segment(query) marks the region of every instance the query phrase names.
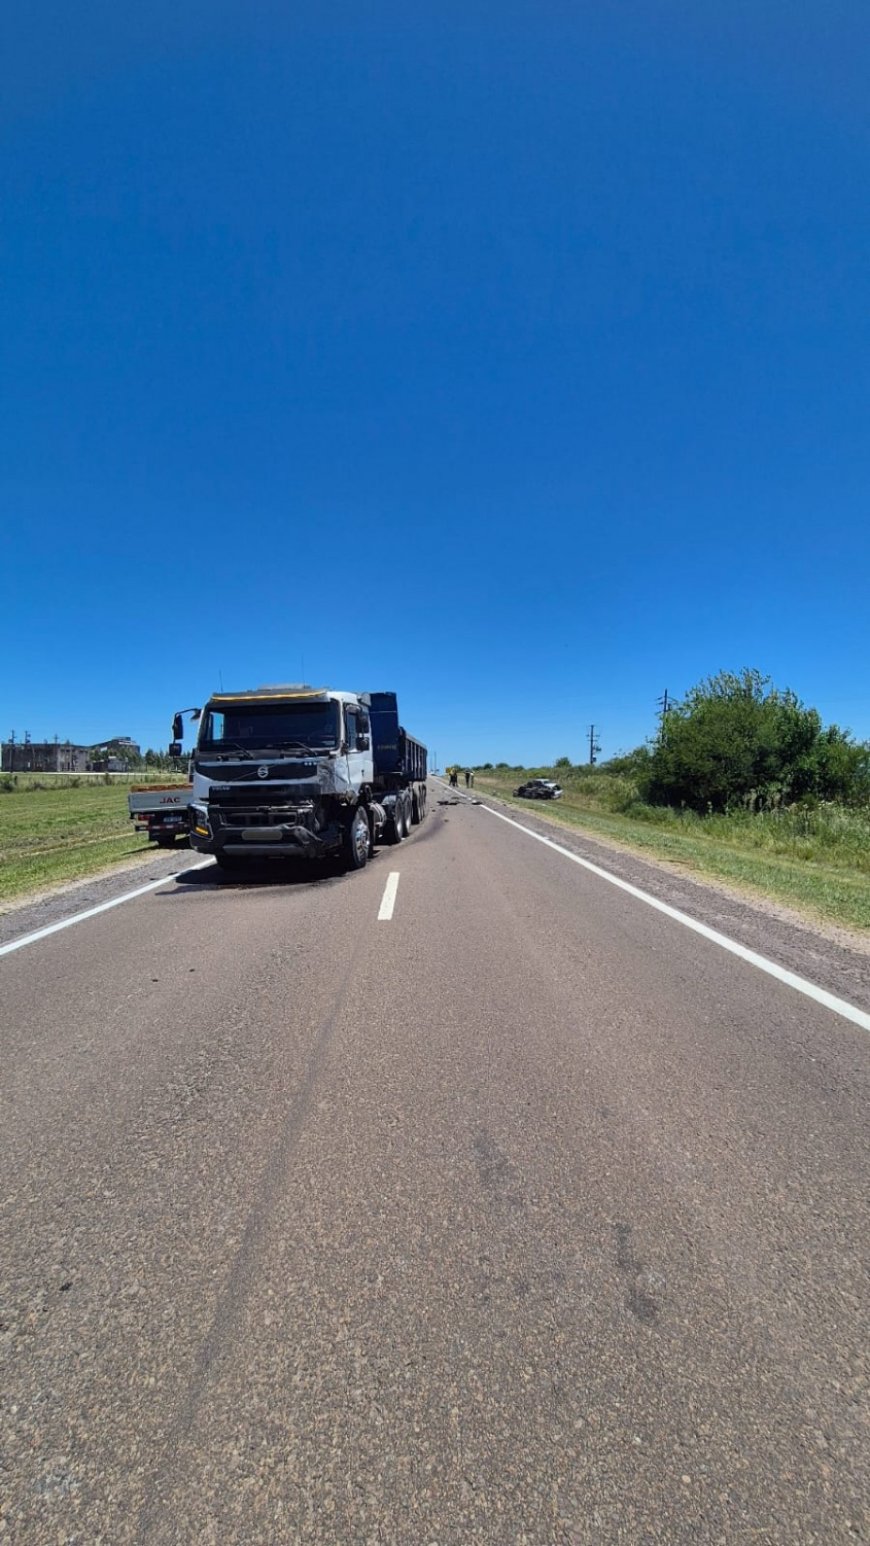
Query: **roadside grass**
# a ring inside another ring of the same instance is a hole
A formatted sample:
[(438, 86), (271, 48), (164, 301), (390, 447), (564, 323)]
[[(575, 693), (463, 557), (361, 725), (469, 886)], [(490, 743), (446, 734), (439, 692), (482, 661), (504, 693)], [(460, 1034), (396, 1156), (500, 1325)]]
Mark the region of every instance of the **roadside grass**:
[[(729, 881), (742, 889), (773, 898), (813, 916), (856, 929), (870, 929), (870, 813), (828, 804), (817, 809), (701, 816), (692, 812), (647, 806), (637, 798), (631, 779), (596, 769), (549, 769), (476, 771), (476, 788), (496, 794), (518, 808), (545, 815), (556, 824), (579, 828), (693, 871)], [(533, 776), (555, 777), (563, 786), (563, 799), (557, 803), (537, 803), (514, 798), (513, 788)]]
[(33, 775), (30, 787), (21, 787), (26, 775), (20, 775), (19, 785), (8, 792), (0, 784), (0, 902), (68, 880), (82, 878), (154, 850), (143, 835), (135, 833), (127, 808), (128, 784), (135, 782), (174, 782), (171, 776), (150, 780), (126, 776), (123, 782), (106, 783), (102, 778), (82, 783), (74, 776), (55, 775), (51, 787), (44, 787), (52, 775)]
[(16, 793), (36, 789), (54, 789), (122, 785), (127, 787), (150, 784), (184, 782), (183, 777), (176, 773), (150, 768), (122, 773), (58, 773), (45, 771), (29, 772), (15, 772), (3, 771), (0, 775), (0, 793)]

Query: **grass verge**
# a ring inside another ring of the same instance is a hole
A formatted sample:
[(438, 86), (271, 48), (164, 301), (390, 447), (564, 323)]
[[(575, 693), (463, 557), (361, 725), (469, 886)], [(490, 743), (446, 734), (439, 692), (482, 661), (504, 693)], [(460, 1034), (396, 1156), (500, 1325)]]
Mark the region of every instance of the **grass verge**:
[(79, 879), (155, 851), (144, 836), (135, 832), (127, 811), (127, 784), (96, 782), (78, 784), (73, 780), (64, 785), (16, 788), (0, 794), (0, 903), (66, 881)]
[[(865, 816), (841, 811), (774, 820), (765, 816), (702, 817), (646, 807), (628, 797), (626, 811), (601, 809), (616, 797), (603, 769), (590, 779), (573, 779), (561, 770), (514, 770), (506, 776), (477, 771), (474, 782), (479, 791), (493, 793), (519, 809), (548, 816), (554, 823), (604, 837), (653, 858), (662, 858), (691, 872), (725, 880), (745, 891), (778, 900), (808, 915), (857, 930), (870, 930), (870, 824)], [(561, 802), (542, 804), (514, 798), (512, 790), (530, 776), (556, 777), (564, 786)]]

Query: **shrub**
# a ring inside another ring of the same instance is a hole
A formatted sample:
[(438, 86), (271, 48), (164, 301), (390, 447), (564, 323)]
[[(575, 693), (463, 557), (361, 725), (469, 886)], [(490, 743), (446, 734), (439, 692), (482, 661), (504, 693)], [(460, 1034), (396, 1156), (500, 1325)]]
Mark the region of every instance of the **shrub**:
[(693, 688), (682, 703), (674, 704), (664, 719), (661, 740), (639, 767), (638, 785), (641, 796), (654, 805), (684, 805), (701, 814), (730, 811), (740, 806), (750, 809), (771, 809), (800, 800), (837, 799), (844, 801), (866, 799), (870, 790), (870, 758), (867, 747), (858, 744), (835, 725), (823, 730), (817, 710), (806, 708), (790, 690), (780, 691), (756, 670), (745, 670), (738, 674), (723, 672)]

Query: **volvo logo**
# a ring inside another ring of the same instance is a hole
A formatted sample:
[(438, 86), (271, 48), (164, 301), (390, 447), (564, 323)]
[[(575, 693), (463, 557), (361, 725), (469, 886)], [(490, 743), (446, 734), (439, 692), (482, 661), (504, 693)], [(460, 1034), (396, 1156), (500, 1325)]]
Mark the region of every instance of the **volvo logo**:
[(269, 777), (269, 769), (267, 765), (260, 765), (257, 770), (257, 776), (262, 779)]

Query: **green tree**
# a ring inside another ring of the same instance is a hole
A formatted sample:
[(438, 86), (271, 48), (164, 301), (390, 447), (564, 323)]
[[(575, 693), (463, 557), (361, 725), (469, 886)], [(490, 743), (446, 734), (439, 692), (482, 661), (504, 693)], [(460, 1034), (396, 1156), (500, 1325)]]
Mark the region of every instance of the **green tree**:
[(695, 686), (682, 702), (673, 704), (664, 719), (661, 736), (640, 776), (641, 795), (652, 804), (682, 804), (699, 812), (722, 811), (742, 805), (760, 809), (803, 799), (858, 799), (867, 785), (867, 752), (835, 725), (824, 731), (817, 710), (805, 707), (791, 690), (777, 690), (761, 672), (747, 669), (739, 673), (721, 672)]
[(174, 760), (169, 757), (167, 750), (148, 748), (144, 755), (144, 762), (146, 767), (159, 770), (171, 770), (174, 766)]
[(812, 760), (813, 792), (820, 800), (847, 803), (867, 802), (870, 798), (870, 746), (856, 742), (843, 730), (833, 724), (822, 731), (815, 746)]
[(643, 779), (648, 773), (651, 750), (646, 744), (625, 753), (621, 753), (609, 759), (601, 766), (600, 771), (613, 775), (631, 778)]

